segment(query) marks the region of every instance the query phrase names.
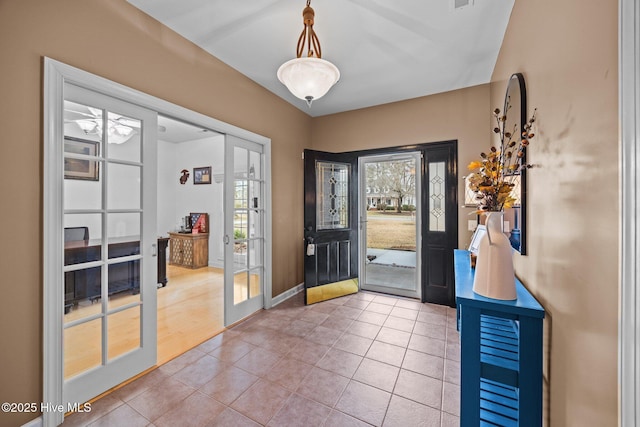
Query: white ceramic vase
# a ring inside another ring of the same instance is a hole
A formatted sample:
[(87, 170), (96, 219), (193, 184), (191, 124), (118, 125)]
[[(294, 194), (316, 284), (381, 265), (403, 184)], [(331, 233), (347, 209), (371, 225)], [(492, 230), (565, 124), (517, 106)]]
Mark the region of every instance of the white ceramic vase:
[(515, 276), (512, 255), (512, 247), (506, 235), (502, 232), (503, 212), (487, 212), (486, 228), (487, 232), (480, 240), (476, 264), (473, 291), (478, 294), (490, 298), (502, 300), (513, 300), (517, 298), (515, 286)]

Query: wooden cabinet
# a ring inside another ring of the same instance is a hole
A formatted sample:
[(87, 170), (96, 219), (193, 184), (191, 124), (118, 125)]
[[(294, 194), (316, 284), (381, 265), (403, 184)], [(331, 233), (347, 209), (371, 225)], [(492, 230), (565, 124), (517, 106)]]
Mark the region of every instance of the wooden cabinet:
[(508, 301), (486, 298), (473, 292), (474, 270), (470, 268), (469, 251), (455, 250), (454, 254), (458, 326), (461, 336), (461, 396), (460, 425), (465, 426), (489, 425), (494, 426), (542, 427), (542, 354), (544, 309), (516, 278), (517, 300)]
[(204, 233), (192, 234), (174, 233), (170, 232), (170, 264), (190, 268), (199, 268), (208, 266), (208, 259), (209, 233)]

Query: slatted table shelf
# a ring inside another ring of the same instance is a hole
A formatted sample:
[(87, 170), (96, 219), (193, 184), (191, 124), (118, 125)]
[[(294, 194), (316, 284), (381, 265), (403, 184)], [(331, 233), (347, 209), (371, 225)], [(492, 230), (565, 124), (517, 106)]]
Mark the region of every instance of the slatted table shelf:
[(517, 299), (513, 301), (503, 301), (483, 297), (473, 292), (474, 270), (470, 268), (469, 251), (456, 250), (454, 255), (456, 288), (456, 301), (458, 313), (458, 326), (461, 336), (461, 426), (542, 426), (542, 322), (545, 310), (516, 278)]

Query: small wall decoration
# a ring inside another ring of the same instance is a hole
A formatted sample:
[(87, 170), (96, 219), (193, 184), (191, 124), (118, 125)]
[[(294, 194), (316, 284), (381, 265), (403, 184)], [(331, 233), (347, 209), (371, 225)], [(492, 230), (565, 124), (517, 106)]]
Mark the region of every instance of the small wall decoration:
[(180, 184), (185, 185), (190, 175), (188, 170), (187, 169), (183, 169), (181, 172), (182, 175), (180, 176), (179, 180)]
[(193, 179), (194, 184), (211, 184), (211, 166), (206, 167), (202, 167), (194, 168), (193, 172), (194, 174), (194, 181)]
[[(69, 179), (99, 181), (99, 162), (94, 160), (71, 158), (65, 156), (64, 161), (64, 178)], [(98, 156), (99, 142), (69, 137), (65, 137), (64, 142), (64, 154), (79, 154), (91, 156)]]

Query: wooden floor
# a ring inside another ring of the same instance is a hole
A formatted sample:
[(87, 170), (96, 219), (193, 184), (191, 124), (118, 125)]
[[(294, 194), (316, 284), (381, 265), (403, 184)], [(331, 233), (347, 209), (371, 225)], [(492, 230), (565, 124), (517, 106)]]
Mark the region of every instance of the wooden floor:
[[(158, 365), (163, 364), (224, 330), (223, 314), (224, 310), (223, 270), (209, 267), (194, 270), (169, 265), (167, 274), (169, 281), (166, 287), (157, 290), (157, 321)], [(64, 358), (65, 378), (69, 378), (101, 364), (101, 319), (90, 321), (64, 330)], [(139, 306), (110, 316), (108, 324), (108, 358), (111, 359), (138, 347), (140, 334), (140, 317)], [(65, 317), (65, 323), (90, 316), (101, 311), (100, 301), (93, 303), (88, 301), (72, 309)], [(109, 307), (122, 306), (139, 300), (139, 295), (120, 294), (109, 299)]]

